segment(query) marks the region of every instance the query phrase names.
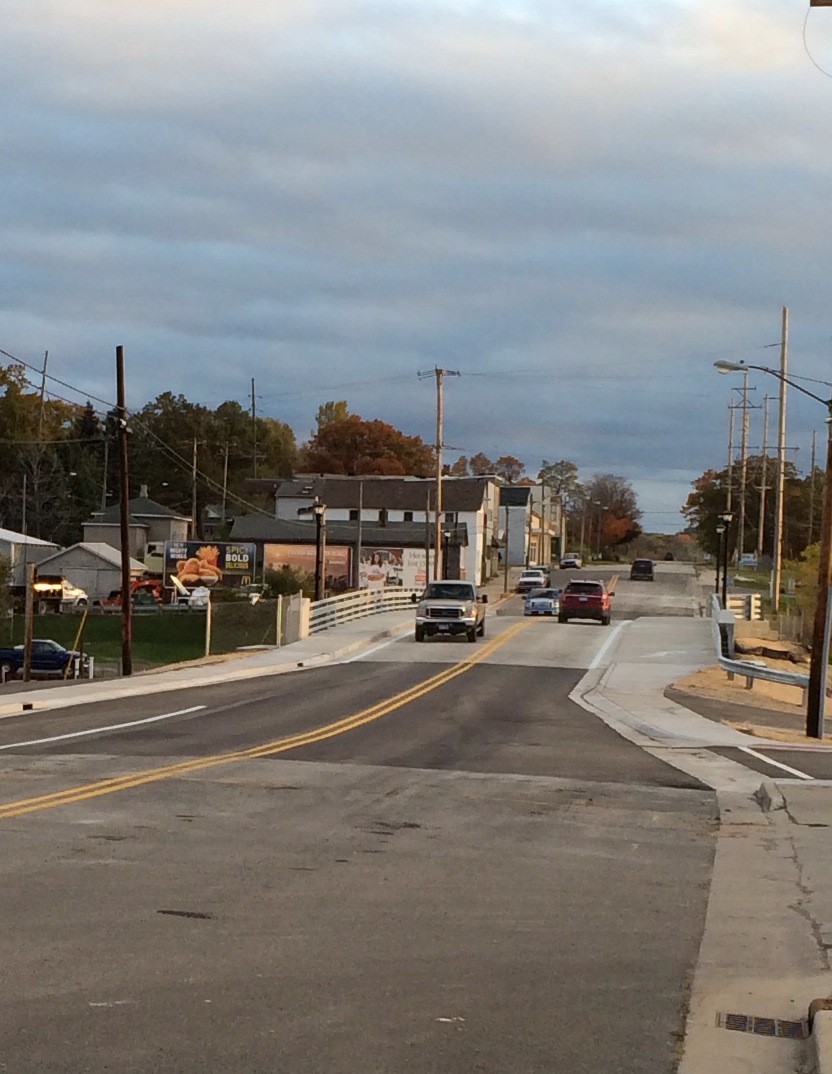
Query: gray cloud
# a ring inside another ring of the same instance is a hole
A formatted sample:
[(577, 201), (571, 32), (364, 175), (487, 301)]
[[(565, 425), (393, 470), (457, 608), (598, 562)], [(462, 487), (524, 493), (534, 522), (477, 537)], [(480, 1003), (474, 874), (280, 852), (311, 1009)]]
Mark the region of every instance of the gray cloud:
[[(614, 471), (634, 481), (648, 525), (674, 530), (692, 478), (724, 461), (730, 385), (711, 370), (717, 356), (772, 364), (782, 304), (793, 308), (792, 369), (808, 377), (828, 378), (830, 226), (826, 209), (830, 153), (830, 84), (803, 53), (801, 21), (784, 0), (644, 2), (635, 11), (617, 2), (587, 2), (568, 11), (534, 0), (351, 0), (233, 5), (227, 0), (184, 0), (174, 8), (157, 0), (119, 11), (103, 0), (29, 0), (5, 20), (0, 218), (1, 347), (34, 362), (48, 348), (54, 373), (97, 396), (112, 397), (114, 345), (125, 344), (132, 405), (168, 389), (194, 395), (192, 369), (200, 369), (199, 402), (245, 399), (253, 375), (264, 411), (289, 422), (305, 439), (320, 401), (346, 397), (353, 410), (433, 439), (433, 394), (415, 373), (436, 364), (464, 372), (447, 390), (447, 440), (465, 453), (517, 454), (534, 473), (542, 458), (572, 458), (584, 474)], [(808, 441), (823, 415), (802, 404), (792, 407), (790, 436), (808, 462)], [(832, 14), (809, 22), (809, 39), (832, 68)]]

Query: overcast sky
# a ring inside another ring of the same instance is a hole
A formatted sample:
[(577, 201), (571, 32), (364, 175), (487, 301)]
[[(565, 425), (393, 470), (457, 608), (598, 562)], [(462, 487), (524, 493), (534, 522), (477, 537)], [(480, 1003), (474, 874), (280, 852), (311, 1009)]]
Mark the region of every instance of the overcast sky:
[[(797, 376), (832, 381), (832, 10), (779, 0), (409, 0), (152, 0), (128, 5), (99, 0), (13, 0), (4, 7), (0, 175), (0, 347), (39, 367), (48, 349), (50, 374), (80, 389), (51, 388), (69, 399), (115, 398), (114, 346), (125, 345), (128, 405), (136, 409), (165, 389), (213, 407), (230, 398), (248, 407), (254, 377), (258, 412), (289, 422), (301, 442), (309, 436), (318, 404), (331, 399), (433, 442), (435, 422), (434, 366), (460, 372), (446, 387), (446, 454), (517, 455), (534, 476), (543, 460), (571, 459), (585, 480), (597, 472), (618, 474), (633, 483), (648, 530), (677, 531), (692, 479), (726, 463), (732, 383), (712, 370), (719, 357), (777, 366), (782, 306), (791, 311), (790, 371)], [(808, 469), (813, 428), (823, 457), (825, 408), (791, 393), (788, 441), (799, 470)], [(778, 393), (776, 378), (757, 373), (750, 402)], [(750, 446), (762, 443), (761, 409), (752, 411)], [(825, 399), (828, 387), (803, 381)]]

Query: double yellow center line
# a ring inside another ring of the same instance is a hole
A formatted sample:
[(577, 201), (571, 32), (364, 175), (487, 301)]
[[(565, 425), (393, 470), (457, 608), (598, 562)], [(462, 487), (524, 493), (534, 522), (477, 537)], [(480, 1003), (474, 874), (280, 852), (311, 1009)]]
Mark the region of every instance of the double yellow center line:
[(495, 638), (481, 645), (470, 656), (413, 686), (385, 700), (342, 719), (299, 734), (277, 739), (246, 749), (217, 754), (98, 781), (34, 797), (16, 800), (0, 805), (0, 819), (8, 819), (43, 810), (71, 804), (230, 763), (278, 754), (326, 740), (365, 725), (425, 695), (466, 672), (487, 658), (528, 626), (524, 621), (509, 627)]

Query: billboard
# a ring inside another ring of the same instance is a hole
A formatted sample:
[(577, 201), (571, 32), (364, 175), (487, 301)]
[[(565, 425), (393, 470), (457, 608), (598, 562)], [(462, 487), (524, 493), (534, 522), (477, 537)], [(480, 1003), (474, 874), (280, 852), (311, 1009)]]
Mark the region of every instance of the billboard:
[(411, 548), (390, 547), (386, 548), (362, 548), (359, 566), (359, 588), (378, 589), (388, 586), (397, 586), (409, 589), (420, 589), (424, 587), (426, 580), (424, 548)]
[(189, 541), (185, 542), (165, 541), (163, 582), (166, 587), (173, 587), (172, 577), (176, 578), (185, 587), (203, 586), (212, 587), (226, 587), (246, 585), (254, 581), (256, 554), (256, 545), (222, 542), (214, 543), (199, 541)]
[[(315, 543), (307, 544), (266, 543), (263, 547), (264, 571), (277, 570), (286, 567), (314, 576), (316, 563), (316, 547)], [(351, 587), (351, 549), (347, 547), (334, 546), (327, 544), (324, 549), (324, 590), (331, 592), (343, 592)]]

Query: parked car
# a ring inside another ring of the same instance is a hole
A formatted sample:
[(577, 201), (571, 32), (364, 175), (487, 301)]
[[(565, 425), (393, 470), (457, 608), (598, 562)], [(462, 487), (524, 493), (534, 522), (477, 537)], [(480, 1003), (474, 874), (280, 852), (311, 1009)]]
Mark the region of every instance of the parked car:
[(664, 560), (667, 561), (674, 561), (675, 557), (673, 552), (666, 552), (664, 556)]
[(611, 617), (611, 598), (613, 594), (608, 591), (604, 582), (595, 580), (581, 579), (569, 581), (561, 592), (558, 622), (565, 623), (572, 619), (590, 619), (598, 621), (603, 625), (609, 625)]
[(524, 607), (524, 615), (534, 616), (539, 615), (553, 616), (558, 614), (560, 603), (560, 589), (547, 587), (530, 590), (526, 596)]
[(578, 554), (572, 553), (565, 553), (560, 560), (560, 569), (581, 569), (582, 565), (582, 559)]
[(639, 558), (634, 560), (631, 566), (630, 575), (630, 580), (654, 581), (654, 565), (652, 560), (644, 558)]
[[(75, 661), (83, 662), (83, 655), (79, 652), (69, 649), (50, 639), (33, 639), (32, 644), (32, 653), (31, 666), (32, 672), (41, 675), (51, 675), (62, 674), (68, 665), (72, 668)], [(0, 677), (11, 678), (22, 671), (24, 663), (24, 645), (19, 645), (12, 648), (0, 648)]]
[(517, 593), (525, 593), (533, 589), (540, 588), (544, 588), (548, 585), (549, 581), (548, 575), (541, 569), (526, 569), (521, 572), (516, 587)]

